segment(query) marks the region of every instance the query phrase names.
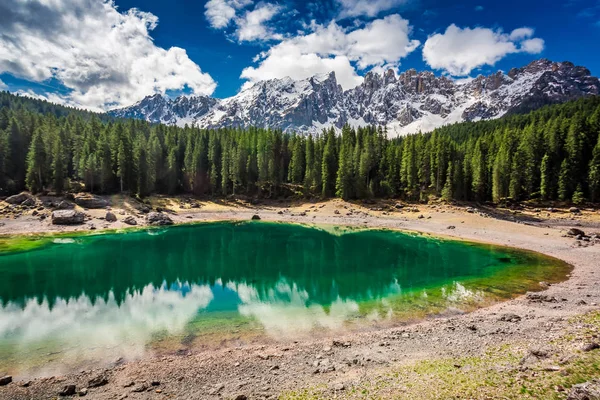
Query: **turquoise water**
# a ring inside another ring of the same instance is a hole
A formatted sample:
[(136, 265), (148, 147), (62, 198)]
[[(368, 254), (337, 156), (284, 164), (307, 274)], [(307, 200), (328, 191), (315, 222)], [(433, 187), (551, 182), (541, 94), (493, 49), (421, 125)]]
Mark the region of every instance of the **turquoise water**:
[(250, 223), (216, 223), (98, 235), (39, 239), (38, 246), (29, 251), (0, 252), (0, 372), (28, 375), (42, 375), (84, 366), (104, 364), (118, 358), (135, 359), (157, 351), (173, 351), (231, 343), (240, 344), (262, 340), (288, 340), (310, 335), (391, 325), (457, 310), (466, 310), (510, 297), (536, 287), (538, 282), (562, 280), (569, 269), (566, 265), (534, 254), (498, 247), (443, 240), (385, 230), (324, 230), (295, 225), (254, 222)]

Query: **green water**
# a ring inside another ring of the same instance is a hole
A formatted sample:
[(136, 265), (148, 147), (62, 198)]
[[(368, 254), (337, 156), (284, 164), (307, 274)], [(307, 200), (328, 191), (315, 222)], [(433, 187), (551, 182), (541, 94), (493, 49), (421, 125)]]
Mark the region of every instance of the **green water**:
[(216, 223), (68, 238), (43, 239), (25, 246), (26, 250), (0, 252), (0, 371), (30, 376), (49, 374), (80, 367), (104, 364), (118, 358), (135, 359), (157, 351), (174, 351), (218, 345), (228, 342), (233, 345), (262, 340), (284, 340), (348, 330), (360, 330), (399, 324), (428, 316), (444, 315), (488, 304), (538, 287), (540, 281), (554, 282), (563, 279), (570, 269), (564, 264), (535, 254), (498, 247), (428, 238), (423, 236), (383, 230), (326, 230), (293, 225), (254, 222), (250, 223)]

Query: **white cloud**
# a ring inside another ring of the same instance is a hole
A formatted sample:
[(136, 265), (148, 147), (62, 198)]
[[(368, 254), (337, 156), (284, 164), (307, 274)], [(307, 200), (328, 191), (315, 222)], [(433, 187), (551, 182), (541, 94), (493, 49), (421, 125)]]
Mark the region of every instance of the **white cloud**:
[(7, 90), (8, 88), (8, 87), (1, 79), (0, 81), (0, 91)]
[(125, 13), (119, 12), (112, 0), (3, 0), (0, 5), (0, 11), (3, 33), (0, 37), (0, 73), (8, 73), (32, 81), (40, 82), (54, 77), (72, 91), (64, 101), (98, 111), (113, 106), (128, 105), (151, 93), (188, 88), (195, 94), (212, 94), (216, 86), (213, 79), (188, 57), (185, 50), (177, 47), (164, 49), (154, 45), (150, 32), (158, 25), (158, 18), (152, 14), (133, 9)]
[(509, 38), (510, 40), (515, 41), (526, 39), (532, 37), (534, 33), (534, 29), (527, 27), (521, 27), (523, 28), (518, 28), (514, 30), (510, 33)]
[(342, 18), (362, 16), (375, 17), (380, 13), (402, 5), (406, 4), (408, 0), (337, 0), (337, 1), (341, 7), (340, 16)]
[(236, 11), (252, 3), (252, 0), (209, 0), (205, 6), (205, 16), (212, 28), (221, 29), (227, 27), (236, 15)]
[(240, 42), (247, 41), (277, 39), (281, 39), (282, 36), (274, 33), (265, 23), (271, 20), (280, 10), (279, 6), (267, 3), (261, 3), (254, 10), (245, 12), (244, 17), (236, 18), (236, 26), (237, 24), (236, 36)]
[(333, 22), (326, 26), (313, 23), (310, 28), (312, 32), (308, 34), (286, 39), (264, 52), (255, 60), (261, 63), (256, 67), (249, 67), (243, 70), (241, 77), (252, 83), (266, 79), (281, 78), (288, 76), (294, 79), (305, 79), (317, 74), (335, 71), (338, 81), (345, 90), (361, 84), (362, 79), (357, 73), (352, 63), (362, 70), (372, 67), (380, 67), (387, 64), (396, 65), (404, 57), (419, 47), (419, 41), (409, 39), (412, 29), (408, 21), (395, 14), (374, 21), (359, 29), (348, 30)]
[(429, 37), (423, 48), (423, 57), (429, 66), (435, 69), (442, 69), (454, 76), (467, 76), (474, 69), (484, 65), (493, 65), (508, 54), (517, 53), (523, 53), (537, 54), (544, 50), (544, 40), (537, 38), (532, 38), (534, 31), (530, 28), (517, 28), (509, 34), (504, 33), (500, 30), (495, 31), (487, 28), (460, 28), (452, 23), (443, 34), (435, 34)]

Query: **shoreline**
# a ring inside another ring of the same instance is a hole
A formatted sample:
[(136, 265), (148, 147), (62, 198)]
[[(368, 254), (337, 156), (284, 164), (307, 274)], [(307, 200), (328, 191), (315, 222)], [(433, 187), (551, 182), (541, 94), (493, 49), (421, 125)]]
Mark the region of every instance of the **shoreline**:
[[(204, 204), (199, 210), (178, 210), (171, 216), (175, 223), (203, 223), (211, 221), (247, 221), (256, 213), (266, 222), (276, 222), (359, 227), (369, 229), (383, 228), (433, 236), (451, 240), (463, 240), (526, 250), (556, 258), (574, 267), (566, 281), (541, 289), (543, 295), (556, 301), (535, 300), (522, 296), (465, 314), (456, 313), (408, 325), (332, 337), (301, 340), (296, 343), (242, 344), (215, 351), (189, 350), (183, 355), (167, 353), (150, 358), (117, 365), (101, 371), (89, 371), (51, 378), (36, 379), (26, 389), (15, 383), (0, 388), (1, 399), (54, 398), (65, 382), (74, 382), (78, 387), (85, 387), (90, 376), (101, 373), (109, 377), (107, 385), (90, 390), (88, 397), (101, 399), (116, 398), (126, 395), (130, 398), (145, 398), (143, 394), (123, 387), (128, 381), (139, 382), (159, 380), (160, 386), (152, 388), (152, 396), (167, 395), (171, 398), (235, 398), (239, 393), (251, 398), (266, 398), (293, 393), (315, 392), (317, 397), (356, 397), (352, 388), (364, 388), (366, 382), (378, 379), (404, 366), (427, 361), (442, 361), (448, 357), (458, 359), (467, 355), (480, 356), (496, 346), (514, 346), (526, 353), (531, 346), (547, 346), (570, 329), (569, 320), (600, 311), (600, 273), (595, 271), (600, 262), (600, 246), (593, 242), (584, 242), (563, 236), (562, 227), (582, 225), (600, 231), (600, 217), (596, 211), (575, 218), (553, 221), (542, 219), (533, 226), (482, 216), (483, 212), (470, 213), (459, 207), (418, 205), (419, 212), (405, 211), (384, 215), (379, 211), (338, 200), (301, 204), (295, 207), (269, 206), (230, 207)], [(2, 235), (46, 228), (49, 222), (29, 224), (24, 220), (8, 220), (0, 229)], [(84, 230), (46, 229), (45, 233), (78, 234)], [(499, 322), (502, 314), (518, 315), (519, 322)], [(373, 392), (385, 396), (387, 389), (379, 388)], [(88, 233), (102, 234), (104, 225)], [(97, 215), (107, 210), (89, 210)], [(352, 344), (347, 347), (334, 344), (339, 342)], [(328, 366), (321, 365), (326, 358)]]

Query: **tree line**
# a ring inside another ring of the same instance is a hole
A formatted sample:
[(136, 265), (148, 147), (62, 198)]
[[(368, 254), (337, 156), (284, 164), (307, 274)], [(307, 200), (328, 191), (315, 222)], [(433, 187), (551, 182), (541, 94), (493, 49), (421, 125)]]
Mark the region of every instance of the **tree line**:
[(344, 126), (339, 134), (332, 128), (316, 135), (302, 135), (263, 128), (205, 130), (193, 126), (179, 127), (152, 124), (138, 120), (119, 120), (96, 114), (4, 93), (0, 93), (0, 191), (5, 195), (27, 189), (33, 192), (52, 191), (58, 193), (82, 188), (93, 193), (127, 192), (142, 197), (155, 193), (168, 194), (184, 193), (215, 196), (244, 195), (272, 197), (289, 194), (356, 199), (391, 197), (417, 201), (440, 197), (446, 200), (487, 201), (498, 202), (508, 198), (516, 200), (558, 200), (576, 203), (600, 201), (600, 99), (595, 97), (543, 108), (528, 114), (508, 116), (497, 120), (455, 124), (424, 133), (389, 139), (385, 128)]

